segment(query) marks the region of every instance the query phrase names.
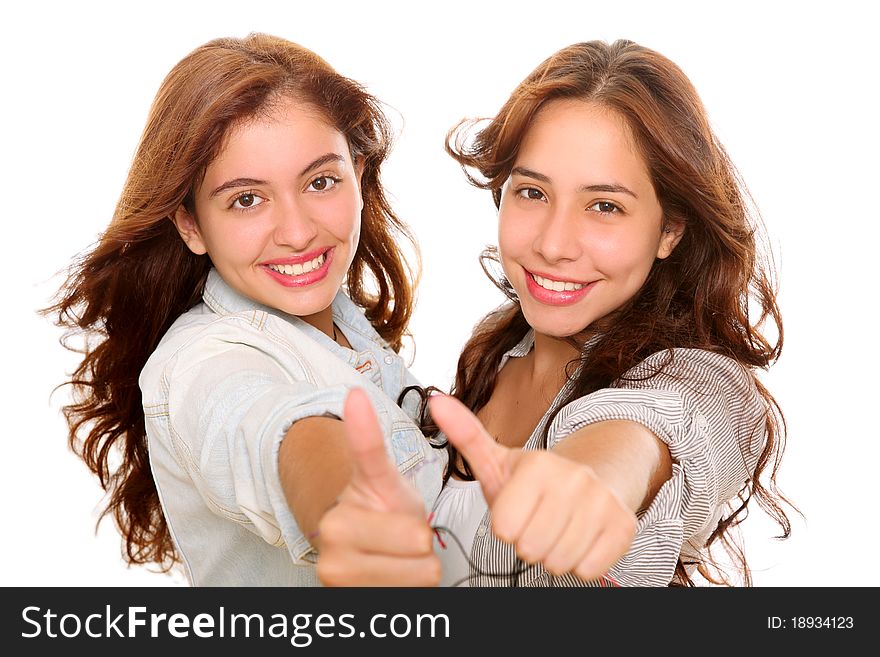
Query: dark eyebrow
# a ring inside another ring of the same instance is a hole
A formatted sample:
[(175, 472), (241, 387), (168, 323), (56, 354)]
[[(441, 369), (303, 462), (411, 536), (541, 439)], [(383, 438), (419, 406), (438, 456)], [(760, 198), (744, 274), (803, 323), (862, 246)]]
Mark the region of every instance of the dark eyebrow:
[(595, 184), (597, 185), (582, 186), (578, 188), (578, 192), (596, 192), (619, 193), (627, 194), (638, 200), (638, 196), (632, 191), (623, 185), (615, 184)]
[(344, 162), (345, 160), (342, 155), (335, 153), (326, 153), (316, 159), (308, 165), (301, 171), (300, 176), (302, 176), (312, 170), (330, 162)]
[(212, 198), (215, 196), (228, 189), (234, 188), (258, 186), (266, 184), (266, 181), (248, 178), (237, 178), (224, 183), (211, 192), (208, 198)]
[[(209, 197), (213, 197), (226, 190), (233, 188), (257, 186), (268, 184), (266, 181), (249, 178), (238, 178), (225, 182), (210, 193)], [(304, 175), (310, 171), (330, 162), (344, 162), (344, 157), (335, 153), (328, 153), (319, 157), (309, 164), (301, 171), (300, 176)]]
[(514, 167), (511, 172), (511, 174), (516, 174), (535, 179), (549, 184), (551, 182), (550, 178), (544, 175), (531, 170), (524, 167)]
[[(628, 188), (619, 184), (596, 184), (594, 185), (584, 185), (578, 188), (578, 192), (596, 192), (619, 193), (627, 194), (638, 200), (638, 196)], [(549, 184), (553, 181), (547, 176), (523, 167), (514, 167), (510, 173), (517, 174), (535, 179)]]

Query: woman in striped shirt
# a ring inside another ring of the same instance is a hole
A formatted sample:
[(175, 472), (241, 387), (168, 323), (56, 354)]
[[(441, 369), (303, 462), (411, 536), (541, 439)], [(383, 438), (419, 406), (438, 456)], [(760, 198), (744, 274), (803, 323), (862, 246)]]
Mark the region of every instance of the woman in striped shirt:
[[(482, 255), (502, 269), (484, 268), (512, 301), (485, 317), (462, 352), (451, 397), (433, 397), (428, 405), (451, 454), (446, 484), (430, 518), (436, 534), (436, 560), (429, 550), (431, 529), (404, 483), (384, 462), (366, 404), (357, 396), (349, 401), (350, 438), (358, 464), (355, 479), (320, 526), (323, 549), (317, 573), (327, 584), (443, 584), (556, 586), (583, 585), (688, 585), (700, 581), (750, 584), (749, 570), (733, 533), (754, 497), (788, 535), (790, 528), (774, 478), (784, 447), (784, 422), (777, 404), (755, 375), (779, 358), (783, 329), (769, 273), (756, 248), (759, 219), (733, 166), (712, 130), (698, 95), (680, 68), (660, 54), (628, 41), (579, 43), (553, 54), (519, 85), (494, 119), (470, 138), (474, 123), (459, 124), (446, 147), (475, 185), (491, 191), (499, 213), (499, 246)], [(714, 559), (710, 547), (724, 545), (732, 563), (725, 569)], [(767, 318), (775, 325), (776, 339), (766, 339), (761, 330)]]

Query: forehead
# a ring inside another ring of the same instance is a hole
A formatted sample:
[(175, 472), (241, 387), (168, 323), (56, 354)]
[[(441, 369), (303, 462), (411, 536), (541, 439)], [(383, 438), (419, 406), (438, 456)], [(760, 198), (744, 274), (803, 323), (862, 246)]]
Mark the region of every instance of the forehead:
[(291, 124), (301, 122), (309, 122), (320, 124), (329, 129), (334, 129), (331, 121), (329, 121), (326, 112), (310, 102), (290, 94), (276, 94), (269, 97), (255, 114), (243, 118), (233, 123), (228, 130), (227, 137), (234, 132), (260, 126), (270, 126), (276, 124)]
[(631, 174), (648, 175), (647, 165), (637, 145), (631, 130), (625, 119), (616, 111), (598, 104), (579, 100), (559, 99), (548, 102), (537, 112), (523, 138), (518, 153), (517, 162), (529, 166), (564, 164), (571, 166), (579, 162), (578, 169), (589, 165), (609, 167), (615, 170), (627, 171)]
[(316, 107), (292, 98), (281, 98), (268, 105), (257, 114), (232, 124), (224, 137), (219, 153), (207, 167), (207, 174), (217, 173), (225, 169), (242, 167), (260, 169), (287, 164), (293, 167), (311, 161), (317, 156), (332, 152), (348, 156), (348, 147), (346, 137), (334, 127)]

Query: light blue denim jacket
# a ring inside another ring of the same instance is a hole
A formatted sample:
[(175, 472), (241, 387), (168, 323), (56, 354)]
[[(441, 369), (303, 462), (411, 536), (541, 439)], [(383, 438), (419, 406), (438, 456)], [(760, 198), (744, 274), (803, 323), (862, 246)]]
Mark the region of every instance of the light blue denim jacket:
[(310, 416), (340, 416), (347, 391), (355, 385), (367, 390), (384, 432), (389, 455), (431, 508), (439, 492), (447, 452), (432, 448), (413, 422), (418, 395), (408, 395), (403, 411), (395, 402), (404, 387), (418, 382), (367, 321), (362, 311), (340, 290), (332, 304), (333, 318), (355, 349), (344, 348), (301, 319), (257, 303), (235, 291), (212, 269), (207, 279), (202, 302), (176, 320), (149, 359), (140, 376), (151, 467), (167, 522), (192, 586), (318, 585), (314, 565), (314, 551), (289, 510), (277, 469), (280, 443), (294, 421)]

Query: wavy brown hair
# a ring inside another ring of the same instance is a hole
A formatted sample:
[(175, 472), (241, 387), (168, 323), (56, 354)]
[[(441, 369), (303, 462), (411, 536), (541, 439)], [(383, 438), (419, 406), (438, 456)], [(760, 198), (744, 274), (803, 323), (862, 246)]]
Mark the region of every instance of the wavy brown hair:
[[(161, 507), (148, 460), (144, 418), (138, 380), (141, 368), (176, 318), (199, 302), (211, 263), (208, 255), (195, 256), (183, 242), (170, 218), (182, 204), (193, 212), (193, 194), (213, 159), (220, 153), (231, 126), (270, 110), (280, 97), (291, 97), (316, 110), (346, 137), (354, 160), (363, 163), (361, 190), (364, 203), (360, 240), (346, 279), (347, 292), (382, 337), (397, 351), (411, 316), (414, 297), (413, 276), (397, 240), (407, 239), (419, 256), (408, 230), (392, 211), (380, 180), (380, 168), (389, 152), (392, 132), (378, 102), (359, 84), (337, 73), (321, 58), (301, 46), (273, 36), (255, 33), (245, 38), (221, 38), (206, 43), (182, 59), (165, 78), (155, 98), (112, 221), (95, 246), (77, 258), (48, 313), (57, 315), (57, 324), (67, 329), (61, 344), (84, 355), (67, 384), (73, 385), (73, 402), (63, 408), (69, 427), (69, 445), (98, 477), (110, 500), (100, 517), (112, 515), (123, 536), (127, 562), (140, 564), (154, 562), (167, 571), (178, 559)], [(70, 345), (73, 337), (81, 337), (85, 345)]]
[[(720, 540), (747, 586), (752, 581), (746, 558), (732, 530), (745, 518), (752, 497), (780, 526), (782, 539), (790, 535), (790, 523), (781, 505), (788, 502), (776, 486), (776, 475), (784, 449), (785, 423), (780, 407), (752, 370), (768, 367), (780, 357), (784, 331), (772, 276), (772, 260), (761, 256), (757, 239), (762, 221), (742, 181), (712, 129), (697, 92), (680, 68), (664, 56), (630, 41), (619, 40), (611, 44), (595, 41), (565, 47), (538, 66), (515, 90), (496, 116), (487, 122), (463, 121), (448, 134), (447, 150), (461, 165), (472, 184), (491, 191), (496, 207), (533, 117), (546, 103), (558, 99), (574, 99), (597, 104), (618, 114), (626, 121), (646, 163), (666, 222), (685, 225), (684, 236), (668, 258), (656, 260), (642, 289), (622, 308), (602, 321), (599, 341), (579, 360), (568, 364), (574, 387), (553, 413), (573, 400), (615, 383), (629, 370), (655, 352), (667, 351), (671, 362), (674, 348), (702, 348), (728, 356), (748, 368), (764, 401), (766, 442), (754, 472), (707, 541), (707, 549)], [(494, 249), (487, 249), (481, 259), (487, 273), (513, 302), (485, 318), (462, 351), (452, 392), (476, 413), (490, 400), (503, 354), (519, 342), (528, 327), (514, 292), (498, 268), (488, 266), (498, 258)], [(714, 562), (708, 549), (704, 560), (695, 566), (710, 582), (732, 584), (731, 578)], [(466, 463), (459, 469), (456, 451), (448, 444), (453, 471), (462, 478), (473, 478)], [(694, 583), (680, 560), (672, 583), (687, 585)], [(776, 326), (776, 340), (768, 339), (762, 332), (768, 319)], [(751, 304), (759, 311), (753, 318)], [(545, 444), (550, 423), (544, 429)]]

